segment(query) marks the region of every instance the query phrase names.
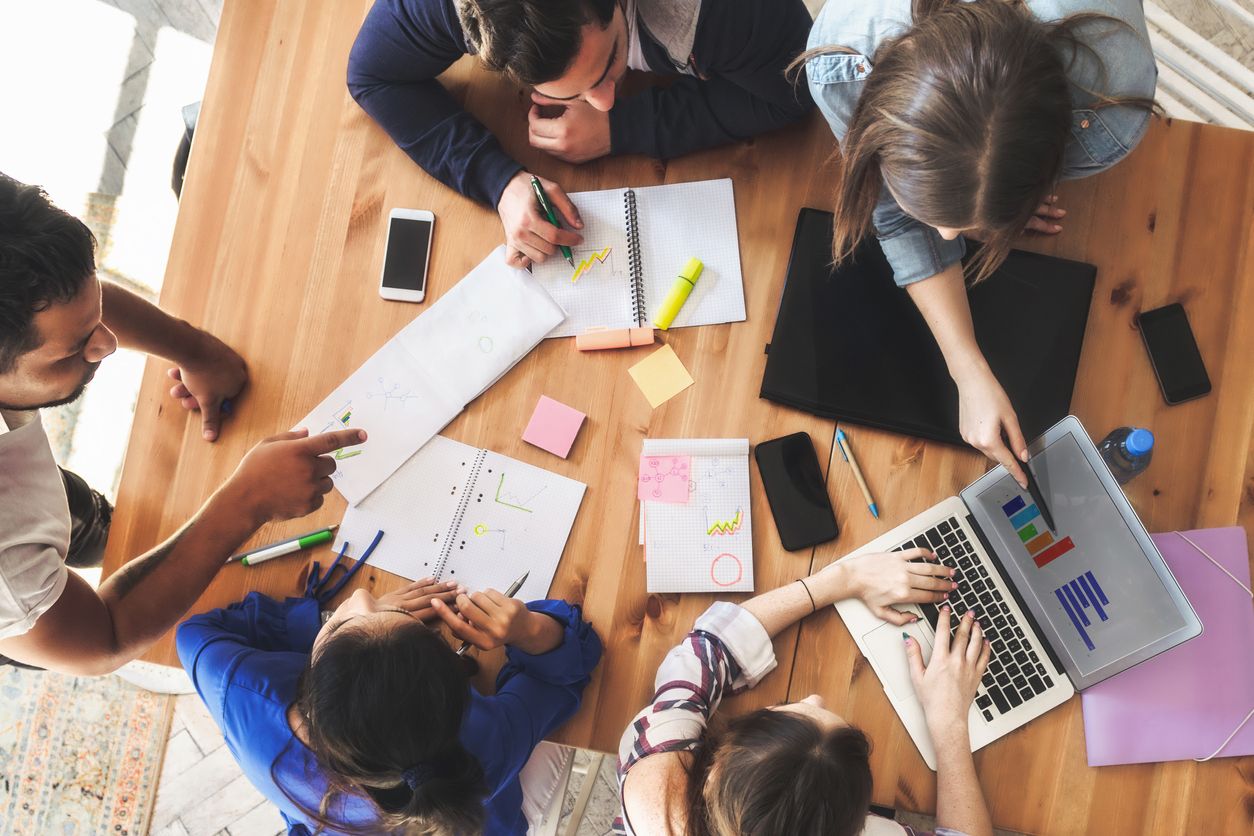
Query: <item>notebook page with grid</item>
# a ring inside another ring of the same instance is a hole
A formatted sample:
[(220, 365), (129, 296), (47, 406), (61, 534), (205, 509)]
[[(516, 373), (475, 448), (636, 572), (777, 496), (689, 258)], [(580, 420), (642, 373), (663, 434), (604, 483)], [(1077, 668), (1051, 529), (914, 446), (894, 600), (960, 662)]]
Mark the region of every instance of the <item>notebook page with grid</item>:
[(689, 296), (677, 313), (670, 328), (745, 321), (746, 313), (732, 180), (722, 179), (635, 189), (643, 282), (647, 316), (645, 324), (650, 324), (682, 268), (691, 256), (703, 262), (703, 270)]
[(380, 529), (386, 532), (370, 559), (370, 565), (413, 580), (432, 575), (437, 581), (456, 580), (472, 590), (503, 589), (525, 572), (531, 572), (519, 596), (544, 598), (555, 572), (586, 488), (584, 484), (492, 452), (436, 435), (363, 502), (348, 508), (337, 532), (335, 550), (350, 542), (348, 557), (359, 555)]
[[(627, 228), (626, 189), (615, 189), (570, 194), (586, 227), (581, 230), (585, 244), (571, 249), (576, 265), (588, 262), (585, 274), (576, 282), (571, 281), (574, 270), (559, 252), (534, 267), (532, 275), (567, 313), (567, 318), (547, 334), (547, 338), (574, 336), (593, 328), (617, 329), (635, 327), (632, 285)], [(607, 246), (610, 250), (603, 260), (598, 260)]]
[(688, 503), (643, 502), (641, 512), (646, 556), (647, 590), (651, 592), (753, 591), (752, 529), (750, 504), (749, 443), (747, 439), (645, 439), (642, 452), (646, 457), (684, 455), (691, 456)]

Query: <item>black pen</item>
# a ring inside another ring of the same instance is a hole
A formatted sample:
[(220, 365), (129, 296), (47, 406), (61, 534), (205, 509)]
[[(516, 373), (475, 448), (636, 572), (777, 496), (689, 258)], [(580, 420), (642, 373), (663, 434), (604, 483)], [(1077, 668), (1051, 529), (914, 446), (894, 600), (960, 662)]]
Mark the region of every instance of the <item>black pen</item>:
[(1028, 484), (1028, 491), (1041, 513), (1042, 518), (1050, 531), (1055, 532), (1055, 528), (1052, 516), (1045, 501), (1043, 494), (1027, 462), (1021, 462), (1020, 466), (1024, 473)]
[[(509, 587), (505, 593), (505, 597), (513, 597), (519, 590), (529, 576), (529, 570), (520, 577)], [(467, 650), (472, 647), (471, 642), (464, 640), (459, 648), (455, 653), (459, 656), (463, 656)]]

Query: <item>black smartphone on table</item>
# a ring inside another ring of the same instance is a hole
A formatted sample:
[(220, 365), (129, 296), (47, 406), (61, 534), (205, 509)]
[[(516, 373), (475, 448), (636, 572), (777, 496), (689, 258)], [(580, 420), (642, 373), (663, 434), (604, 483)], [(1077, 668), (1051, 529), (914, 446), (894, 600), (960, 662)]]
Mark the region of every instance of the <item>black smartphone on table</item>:
[(818, 459), (808, 432), (799, 432), (794, 434), (758, 444), (755, 449), (755, 456), (775, 523), (785, 550), (793, 551), (835, 539), (839, 532)]
[(1182, 305), (1175, 303), (1139, 314), (1137, 323), (1166, 402), (1173, 405), (1205, 395), (1211, 391), (1211, 384), (1192, 330)]

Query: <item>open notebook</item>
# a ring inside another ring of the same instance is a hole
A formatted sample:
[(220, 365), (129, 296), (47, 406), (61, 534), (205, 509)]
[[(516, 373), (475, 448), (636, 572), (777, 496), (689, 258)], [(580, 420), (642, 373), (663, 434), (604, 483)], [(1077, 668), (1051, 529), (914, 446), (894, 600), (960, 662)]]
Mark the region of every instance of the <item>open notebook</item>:
[(469, 404), (531, 351), (564, 316), (562, 310), (528, 273), (506, 266), (501, 246), (400, 331), (298, 423), (315, 433), (344, 428), (366, 429), (368, 442), (335, 452), (338, 470), (331, 475), (336, 487), (352, 505), (361, 501)]
[(586, 489), (586, 485), (488, 450), (484, 450), (436, 435), (364, 501), (348, 509), (337, 532), (335, 550), (350, 542), (349, 558), (361, 554), (379, 529), (386, 533), (368, 562), (373, 566), (413, 580), (430, 575), (438, 581), (457, 580), (471, 590), (495, 589), (501, 591), (525, 572), (531, 573), (518, 595), (529, 600), (546, 596)]
[(695, 257), (702, 261), (705, 269), (670, 327), (692, 326), (746, 320), (732, 180), (726, 179), (667, 185), (574, 193), (570, 195), (584, 222), (584, 245), (572, 248), (575, 270), (559, 254), (534, 267), (533, 276), (567, 313), (567, 319), (548, 333), (548, 337), (574, 336), (596, 328), (618, 329), (648, 325), (688, 258)]
[(648, 592), (753, 591), (752, 531), (750, 505), (749, 448), (748, 439), (644, 439), (644, 457), (690, 456), (687, 503), (648, 501), (641, 502), (641, 541), (645, 546)]

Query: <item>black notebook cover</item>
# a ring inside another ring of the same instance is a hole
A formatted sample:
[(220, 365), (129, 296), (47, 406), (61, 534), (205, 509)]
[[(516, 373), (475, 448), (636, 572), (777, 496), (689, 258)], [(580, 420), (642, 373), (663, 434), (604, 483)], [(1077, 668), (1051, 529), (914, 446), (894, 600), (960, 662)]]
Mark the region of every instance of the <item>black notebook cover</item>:
[[(822, 416), (962, 445), (958, 421), (958, 392), (931, 331), (906, 290), (896, 286), (892, 272), (874, 236), (865, 236), (852, 260), (831, 268), (832, 214), (804, 207), (800, 212), (760, 394), (764, 398)], [(968, 290), (977, 342), (1015, 409), (1026, 439), (1033, 439), (1068, 414), (1097, 270), (1093, 265), (1015, 250), (989, 279)]]

